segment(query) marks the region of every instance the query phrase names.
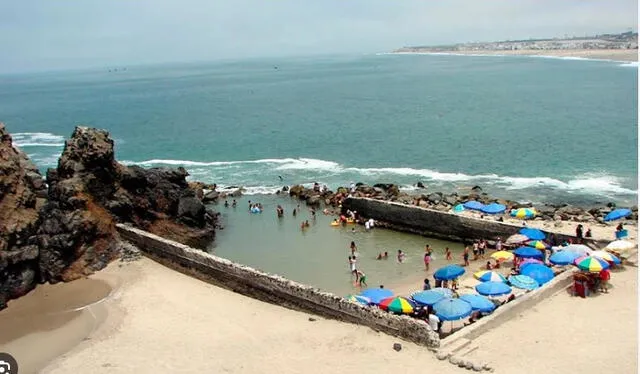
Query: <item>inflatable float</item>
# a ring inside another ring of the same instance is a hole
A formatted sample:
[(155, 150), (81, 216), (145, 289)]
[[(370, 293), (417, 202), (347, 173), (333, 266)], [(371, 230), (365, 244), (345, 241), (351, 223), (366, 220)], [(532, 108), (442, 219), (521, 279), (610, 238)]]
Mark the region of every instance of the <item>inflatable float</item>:
[(349, 218), (345, 221), (349, 224), (353, 224), (357, 223), (355, 221), (355, 219)]
[(254, 207), (252, 208), (251, 209), (251, 213), (258, 214), (256, 213), (261, 213), (261, 210), (259, 208), (255, 207)]
[(330, 226), (336, 227), (341, 225), (340, 224), (338, 221), (333, 221), (330, 224)]

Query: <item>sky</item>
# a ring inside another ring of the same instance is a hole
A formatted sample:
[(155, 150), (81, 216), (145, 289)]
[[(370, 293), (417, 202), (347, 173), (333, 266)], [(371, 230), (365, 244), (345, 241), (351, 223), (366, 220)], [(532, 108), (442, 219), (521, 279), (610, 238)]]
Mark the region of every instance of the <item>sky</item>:
[(31, 0), (1, 0), (0, 5), (0, 73), (27, 71), (120, 66), (130, 64), (138, 64), (306, 55), (386, 52), (403, 46), (448, 44), (448, 43), (578, 35), (637, 30), (638, 18), (638, 0), (314, 0)]

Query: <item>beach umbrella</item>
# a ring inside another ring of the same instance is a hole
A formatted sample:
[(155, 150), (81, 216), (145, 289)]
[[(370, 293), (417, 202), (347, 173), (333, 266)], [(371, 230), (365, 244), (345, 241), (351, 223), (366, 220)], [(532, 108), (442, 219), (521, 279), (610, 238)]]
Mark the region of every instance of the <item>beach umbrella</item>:
[(454, 213), (459, 213), (464, 211), (465, 209), (464, 205), (462, 204), (458, 204), (454, 206), (452, 210), (453, 210)]
[(416, 305), (413, 301), (408, 299), (404, 297), (390, 297), (384, 299), (380, 301), (379, 306), (381, 309), (390, 311), (394, 313), (401, 314), (411, 314), (416, 309)]
[(480, 281), (485, 282), (490, 281), (507, 283), (507, 279), (501, 274), (493, 271), (483, 270), (475, 273), (474, 272), (474, 277)]
[(608, 263), (619, 264), (621, 263), (621, 260), (616, 256), (608, 252), (600, 250), (601, 251), (595, 251), (590, 255), (604, 260), (608, 262)]
[(393, 296), (393, 292), (391, 290), (380, 288), (370, 288), (361, 292), (360, 295), (366, 297), (370, 299), (371, 303), (375, 304), (379, 304), (383, 299)]
[(606, 222), (611, 221), (630, 216), (632, 213), (630, 209), (622, 208), (618, 209), (616, 209), (609, 213), (604, 217), (604, 221)]
[(468, 201), (463, 204), (464, 208), (472, 210), (481, 210), (484, 206), (485, 205), (478, 201), (470, 200), (472, 201)]
[(533, 208), (521, 208), (517, 209), (512, 209), (510, 213), (512, 217), (525, 219), (530, 218), (534, 218), (537, 214), (536, 210)]
[(518, 248), (512, 253), (517, 257), (526, 258), (543, 258), (543, 255), (541, 251), (531, 247), (523, 246)]
[(534, 279), (526, 275), (513, 275), (508, 278), (510, 284), (515, 287), (520, 289), (531, 290), (539, 288), (539, 283)]
[(573, 264), (576, 259), (581, 256), (574, 252), (561, 250), (556, 252), (549, 257), (550, 262), (555, 265), (566, 265)]
[(529, 240), (531, 239), (525, 235), (519, 234), (514, 234), (507, 238), (506, 243), (509, 244), (520, 244)]
[(471, 306), (473, 311), (478, 311), (482, 313), (488, 313), (493, 311), (496, 307), (494, 303), (490, 300), (484, 296), (473, 294), (464, 294), (459, 297), (459, 299), (468, 302)]
[(544, 240), (546, 236), (541, 230), (533, 228), (523, 228), (519, 230), (519, 233), (526, 236), (527, 237), (532, 240)]
[(636, 247), (636, 245), (626, 240), (617, 240), (610, 242), (605, 248), (606, 250), (623, 251), (627, 251), (632, 249)]
[(532, 258), (527, 258), (523, 260), (519, 263), (519, 265), (520, 267), (525, 266), (531, 264), (544, 264), (544, 262), (538, 259)]
[(465, 273), (465, 269), (459, 265), (451, 264), (453, 265), (448, 265), (441, 268), (437, 270), (434, 274), (434, 278), (440, 280), (450, 280), (455, 279), (459, 277)]
[(349, 301), (354, 302), (365, 305), (369, 305), (371, 302), (372, 301), (368, 298), (360, 295), (349, 295), (344, 298)]
[(591, 256), (583, 257), (576, 259), (574, 263), (580, 270), (592, 272), (599, 272), (602, 270), (609, 268), (609, 264), (604, 260), (597, 257)]
[(539, 283), (541, 286), (553, 279), (555, 275), (552, 269), (544, 265), (538, 264), (531, 264), (519, 269), (522, 275), (529, 276)]
[(475, 288), (478, 293), (482, 295), (491, 296), (497, 296), (509, 294), (512, 291), (510, 286), (503, 282), (493, 282), (489, 281), (491, 282), (486, 282), (478, 284)]
[(501, 250), (503, 251), (494, 252), (490, 257), (498, 261), (510, 261), (514, 259), (514, 257), (513, 253), (507, 251)]
[(570, 245), (558, 248), (560, 249), (560, 250), (573, 252), (579, 255), (580, 256), (586, 256), (590, 255), (593, 251), (592, 249), (585, 245), (579, 244), (570, 244)]
[(496, 203), (491, 203), (481, 208), (480, 210), (485, 213), (490, 214), (496, 214), (503, 213), (506, 209), (505, 205)]
[(527, 242), (527, 246), (541, 250), (549, 248), (549, 245), (543, 241), (539, 240), (533, 240)]
[(434, 287), (436, 288), (432, 288), (431, 291), (437, 292), (441, 294), (445, 297), (453, 297), (453, 292), (451, 289), (443, 287)]
[(470, 315), (472, 311), (472, 307), (471, 304), (463, 300), (456, 298), (447, 298), (440, 301), (433, 306), (434, 311), (436, 315), (440, 320), (444, 321), (448, 320), (449, 321), (458, 320), (466, 317)]
[(415, 292), (411, 294), (411, 298), (417, 303), (421, 305), (431, 306), (445, 298), (444, 294), (440, 292), (432, 290), (428, 290), (422, 291)]

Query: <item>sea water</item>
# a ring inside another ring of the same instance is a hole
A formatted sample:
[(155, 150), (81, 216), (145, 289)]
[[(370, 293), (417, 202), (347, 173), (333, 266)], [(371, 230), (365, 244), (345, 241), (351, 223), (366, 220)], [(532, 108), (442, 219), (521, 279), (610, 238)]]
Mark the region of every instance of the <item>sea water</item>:
[[(215, 242), (209, 250), (213, 254), (269, 272), (279, 274), (293, 280), (342, 295), (359, 291), (358, 287), (354, 286), (354, 278), (350, 273), (348, 258), (351, 254), (350, 244), (353, 240), (357, 247), (357, 268), (366, 273), (369, 286), (376, 287), (382, 284), (389, 288), (415, 283), (415, 290), (421, 289), (423, 278), (430, 277), (433, 283), (432, 273), (440, 266), (450, 263), (461, 263), (462, 244), (445, 241), (378, 228), (367, 231), (362, 225), (351, 224), (335, 227), (329, 225), (335, 217), (322, 214), (321, 210), (316, 211), (315, 220), (308, 207), (296, 199), (286, 196), (268, 195), (254, 196), (237, 197), (238, 206), (225, 208), (223, 200), (211, 206), (221, 213), (224, 229), (217, 232)], [(426, 271), (423, 259), (425, 244), (432, 246), (434, 259), (430, 265), (430, 272)], [(264, 209), (262, 213), (250, 213), (249, 201), (262, 203)], [(444, 253), (445, 246), (452, 250), (452, 262), (446, 261)], [(285, 211), (283, 218), (277, 218), (276, 205), (281, 205)], [(401, 264), (397, 259), (397, 250), (401, 250), (407, 255)], [(377, 255), (386, 251), (389, 259), (377, 260)], [(309, 220), (310, 228), (302, 230), (300, 226), (302, 222)], [(297, 209), (297, 216), (293, 216), (293, 209)]]

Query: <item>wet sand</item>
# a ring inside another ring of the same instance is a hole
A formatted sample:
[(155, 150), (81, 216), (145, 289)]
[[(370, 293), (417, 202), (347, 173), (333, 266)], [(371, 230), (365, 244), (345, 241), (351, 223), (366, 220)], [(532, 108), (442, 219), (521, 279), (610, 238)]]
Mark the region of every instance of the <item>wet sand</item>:
[(103, 303), (112, 293), (114, 287), (118, 287), (119, 278), (100, 273), (89, 279), (82, 279), (69, 283), (49, 284), (41, 285), (27, 295), (19, 299), (10, 301), (7, 308), (0, 312), (0, 351), (8, 352), (14, 356), (19, 364), (20, 373), (36, 373), (50, 361), (70, 350), (90, 335), (106, 319), (107, 311)]

